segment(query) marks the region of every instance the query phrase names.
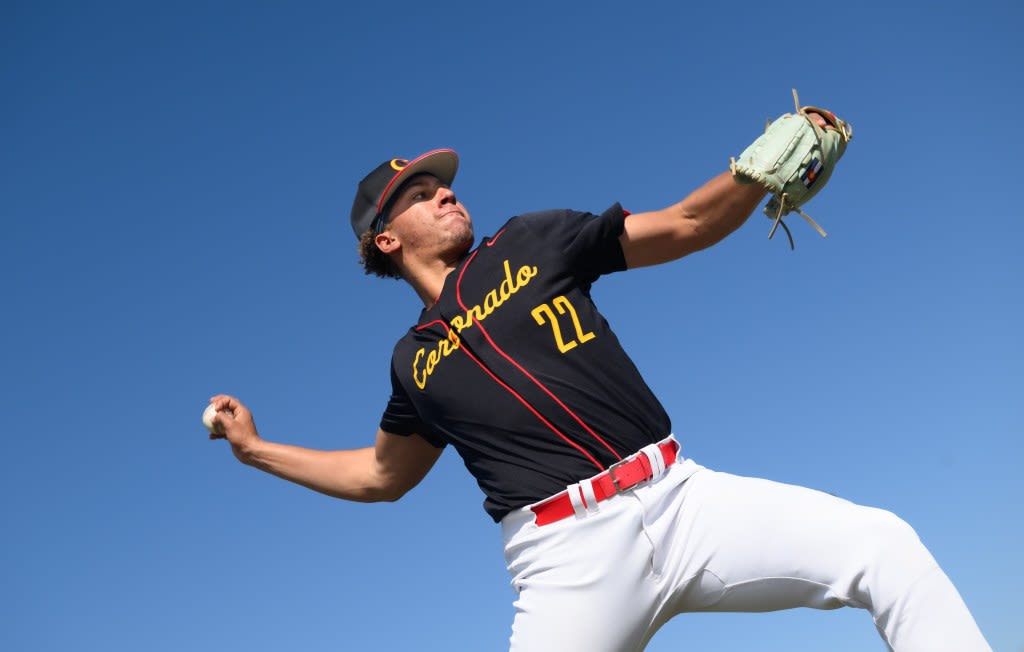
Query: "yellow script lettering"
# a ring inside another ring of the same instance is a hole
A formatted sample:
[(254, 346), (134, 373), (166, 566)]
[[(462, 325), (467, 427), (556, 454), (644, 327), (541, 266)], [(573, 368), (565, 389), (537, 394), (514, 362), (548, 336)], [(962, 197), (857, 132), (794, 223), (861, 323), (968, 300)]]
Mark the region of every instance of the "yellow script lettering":
[(461, 344), (458, 334), (469, 328), (476, 322), (482, 322), (521, 289), (527, 285), (538, 273), (537, 266), (521, 266), (513, 276), (510, 263), (507, 259), (503, 262), (504, 276), (498, 287), (487, 292), (482, 303), (470, 306), (464, 314), (453, 316), (450, 321), (451, 328), (446, 338), (439, 340), (435, 348), (428, 352), (426, 348), (420, 348), (416, 353), (412, 364), (414, 382), (419, 389), (425, 389), (428, 378), (442, 360), (460, 348)]
[(421, 389), (425, 389), (428, 374), (426, 373), (420, 374), (418, 368), (419, 362), (425, 354), (425, 348), (420, 348), (415, 355), (412, 367), (413, 367), (413, 376), (415, 384)]

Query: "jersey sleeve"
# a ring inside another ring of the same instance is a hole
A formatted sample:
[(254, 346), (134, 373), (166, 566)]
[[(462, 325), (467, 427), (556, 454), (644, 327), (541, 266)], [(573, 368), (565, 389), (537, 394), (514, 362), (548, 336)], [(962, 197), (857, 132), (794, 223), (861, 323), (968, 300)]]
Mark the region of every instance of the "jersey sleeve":
[(523, 215), (522, 219), (541, 241), (547, 246), (558, 248), (565, 262), (584, 283), (589, 284), (604, 274), (625, 270), (627, 266), (619, 238), (623, 232), (626, 213), (617, 202), (599, 215), (569, 210), (555, 210)]
[(403, 436), (408, 436), (416, 434), (422, 437), (436, 448), (445, 448), (445, 443), (432, 432), (421, 419), (407, 392), (399, 379), (392, 365), (391, 375), (392, 393), (380, 423), (381, 430), (390, 433)]

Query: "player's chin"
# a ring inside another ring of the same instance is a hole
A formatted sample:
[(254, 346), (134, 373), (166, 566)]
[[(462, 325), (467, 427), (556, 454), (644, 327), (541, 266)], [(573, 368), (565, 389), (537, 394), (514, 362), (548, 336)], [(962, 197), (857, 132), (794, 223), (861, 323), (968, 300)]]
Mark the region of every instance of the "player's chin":
[(462, 254), (470, 249), (474, 243), (475, 238), (472, 225), (467, 222), (460, 228), (456, 228), (449, 232), (449, 243), (452, 250)]
[(458, 241), (458, 243), (461, 247), (463, 253), (470, 250), (475, 242), (475, 238), (471, 228), (465, 236), (465, 237)]
[(445, 229), (453, 239), (459, 240), (467, 238), (471, 240), (474, 238), (472, 222), (466, 217), (457, 213), (453, 213), (448, 217), (449, 221), (445, 226)]

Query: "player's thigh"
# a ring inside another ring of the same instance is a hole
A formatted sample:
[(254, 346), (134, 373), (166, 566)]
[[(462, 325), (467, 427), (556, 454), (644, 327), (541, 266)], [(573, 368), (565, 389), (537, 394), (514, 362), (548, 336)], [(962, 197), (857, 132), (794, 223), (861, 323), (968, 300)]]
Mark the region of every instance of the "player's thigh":
[(586, 650), (590, 652), (623, 652), (640, 649), (655, 610), (655, 586), (651, 578), (652, 545), (645, 535), (641, 505), (630, 496), (620, 496), (602, 504), (600, 512), (581, 519), (570, 518), (542, 527), (528, 525), (506, 542), (506, 556), (513, 587), (518, 592), (510, 648), (516, 652)]
[(902, 567), (898, 573), (909, 577), (934, 563), (908, 525), (887, 511), (858, 505), (820, 491), (793, 485), (705, 470), (691, 478), (687, 486), (686, 511), (693, 515), (687, 550), (691, 567), (703, 569), (687, 585), (692, 609), (756, 611), (798, 607), (833, 608), (845, 605), (869, 607), (870, 588), (864, 584), (870, 568), (896, 553)]
[(569, 650), (585, 650), (589, 652), (630, 652), (642, 650), (642, 642), (646, 640), (650, 619), (649, 601), (645, 606), (640, 596), (635, 595), (628, 598), (612, 595), (599, 584), (584, 590), (580, 587), (543, 586), (533, 585), (522, 592), (515, 604), (516, 614), (513, 622), (510, 643), (510, 652), (565, 652)]

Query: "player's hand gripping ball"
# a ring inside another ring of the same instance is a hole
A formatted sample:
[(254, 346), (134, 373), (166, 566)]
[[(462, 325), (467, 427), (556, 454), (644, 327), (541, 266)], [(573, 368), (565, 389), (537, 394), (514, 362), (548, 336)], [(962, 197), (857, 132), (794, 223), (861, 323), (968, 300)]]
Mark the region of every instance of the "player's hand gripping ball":
[(793, 211), (799, 212), (824, 238), (826, 232), (812, 219), (800, 209), (825, 186), (852, 137), (852, 126), (828, 110), (810, 106), (801, 107), (795, 88), (793, 94), (796, 112), (783, 115), (767, 126), (765, 132), (732, 161), (730, 168), (735, 178), (742, 183), (756, 182), (762, 185), (773, 195), (763, 211), (774, 221), (769, 237), (773, 236), (777, 227), (782, 224), (793, 247), (792, 237), (781, 218)]
[(202, 415), (202, 421), (204, 425), (211, 434), (223, 434), (223, 430), (217, 422), (216, 424), (213, 420), (217, 412), (217, 411), (213, 403), (207, 406)]

